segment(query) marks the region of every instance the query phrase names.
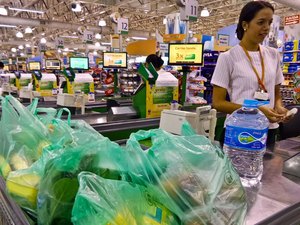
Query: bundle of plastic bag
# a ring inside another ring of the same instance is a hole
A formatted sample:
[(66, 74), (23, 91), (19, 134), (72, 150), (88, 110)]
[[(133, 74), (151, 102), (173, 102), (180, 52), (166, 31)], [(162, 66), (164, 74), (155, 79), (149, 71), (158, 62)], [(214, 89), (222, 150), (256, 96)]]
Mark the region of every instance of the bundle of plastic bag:
[(179, 225), (180, 221), (168, 210), (157, 202), (156, 199), (148, 195), (146, 187), (135, 184), (122, 180), (108, 180), (88, 172), (83, 172), (78, 175), (79, 183), (79, 189), (75, 201), (72, 213), (72, 221), (74, 225), (154, 225)]
[[(39, 159), (28, 168), (16, 171), (10, 173), (7, 179), (7, 191), (16, 202), (24, 209), (32, 215), (36, 215), (37, 199), (37, 195), (39, 188), (40, 181), (43, 176), (47, 162), (52, 159), (61, 155), (65, 151), (72, 149), (81, 145), (92, 143), (99, 140), (103, 139), (105, 138), (84, 121), (71, 121), (69, 110), (64, 108), (58, 110), (51, 108), (37, 108), (33, 105), (28, 108), (48, 129), (48, 137), (51, 142), (51, 145), (44, 149), (41, 158)], [(61, 120), (61, 116), (64, 111), (68, 113), (67, 121)]]
[(77, 175), (83, 171), (89, 171), (107, 179), (121, 180), (124, 175), (127, 168), (126, 153), (118, 144), (112, 142), (106, 138), (67, 149), (60, 155), (50, 160), (46, 165), (40, 184), (38, 196), (37, 211), (39, 224), (58, 224), (71, 224), (71, 213), (76, 194), (79, 186)]
[[(157, 130), (141, 131), (131, 135), (126, 147), (131, 156), (129, 159), (130, 166), (129, 171), (133, 183), (139, 184), (146, 187), (149, 196), (155, 196), (158, 202), (163, 205), (174, 214), (179, 217), (183, 224), (242, 224), (245, 217), (247, 208), (245, 194), (238, 175), (233, 168), (230, 162), (221, 150), (213, 145), (206, 137), (197, 135), (185, 136), (176, 136), (158, 129)], [(138, 141), (149, 139), (150, 137), (152, 141), (152, 147), (144, 153)]]
[(0, 147), (0, 172), (3, 177), (6, 178), (9, 172), (27, 168), (40, 157), (44, 148), (50, 145), (50, 141), (48, 139), (48, 130), (31, 112), (12, 96), (9, 95), (2, 99), (2, 111), (0, 131), (1, 140)]

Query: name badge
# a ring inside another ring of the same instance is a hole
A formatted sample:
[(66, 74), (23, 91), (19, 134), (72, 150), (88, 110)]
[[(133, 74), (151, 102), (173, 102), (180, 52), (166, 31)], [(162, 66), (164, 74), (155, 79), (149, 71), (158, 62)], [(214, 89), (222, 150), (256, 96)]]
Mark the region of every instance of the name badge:
[(254, 95), (254, 97), (256, 100), (265, 101), (269, 100), (269, 94), (267, 92), (257, 91), (256, 91)]

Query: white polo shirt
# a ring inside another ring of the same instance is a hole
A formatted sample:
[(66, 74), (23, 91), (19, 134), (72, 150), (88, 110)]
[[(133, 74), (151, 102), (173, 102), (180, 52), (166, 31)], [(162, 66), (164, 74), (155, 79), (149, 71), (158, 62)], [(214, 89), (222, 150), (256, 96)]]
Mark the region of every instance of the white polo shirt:
[[(246, 55), (243, 49), (240, 45), (237, 45), (228, 51), (220, 54), (211, 82), (213, 84), (227, 89), (231, 102), (238, 104), (243, 104), (244, 99), (254, 99), (254, 94), (259, 88), (258, 80), (249, 60)], [(269, 107), (274, 108), (275, 98), (275, 85), (281, 84), (284, 79), (281, 68), (279, 52), (275, 49), (270, 47), (260, 46), (265, 66), (265, 73), (264, 84), (270, 96), (270, 102)], [(258, 51), (248, 51), (252, 59), (254, 65), (261, 79), (262, 72), (260, 56)]]

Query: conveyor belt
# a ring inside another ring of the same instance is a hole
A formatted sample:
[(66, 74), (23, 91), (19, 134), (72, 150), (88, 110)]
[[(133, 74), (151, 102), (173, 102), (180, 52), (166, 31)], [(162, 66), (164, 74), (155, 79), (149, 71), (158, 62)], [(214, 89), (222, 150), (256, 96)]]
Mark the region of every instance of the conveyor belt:
[(5, 187), (5, 183), (1, 176), (0, 179), (0, 224), (3, 225), (30, 225), (20, 208), (17, 204), (10, 199), (6, 194)]

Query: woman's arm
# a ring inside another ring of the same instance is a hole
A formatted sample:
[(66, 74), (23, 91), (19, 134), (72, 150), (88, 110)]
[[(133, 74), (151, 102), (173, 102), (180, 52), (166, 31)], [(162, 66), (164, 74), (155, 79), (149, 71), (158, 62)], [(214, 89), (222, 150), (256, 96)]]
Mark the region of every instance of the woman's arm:
[(237, 109), (241, 108), (243, 106), (239, 104), (232, 103), (226, 100), (226, 97), (227, 91), (225, 88), (215, 85), (213, 87), (213, 97), (212, 101), (213, 109), (214, 107), (217, 111), (225, 113), (230, 114)]

